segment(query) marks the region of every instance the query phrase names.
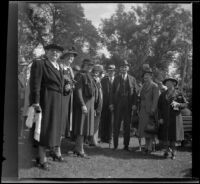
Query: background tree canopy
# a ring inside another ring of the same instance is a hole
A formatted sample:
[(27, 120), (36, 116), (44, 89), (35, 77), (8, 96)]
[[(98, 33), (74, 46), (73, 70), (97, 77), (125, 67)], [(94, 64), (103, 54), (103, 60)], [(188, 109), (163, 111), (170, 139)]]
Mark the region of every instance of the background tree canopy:
[[(79, 64), (82, 59), (86, 57), (90, 57), (96, 61), (104, 64), (113, 63), (118, 66), (122, 59), (126, 59), (130, 65), (130, 72), (137, 80), (141, 81), (141, 71), (143, 64), (148, 63), (154, 71), (156, 79), (161, 80), (169, 74), (168, 67), (173, 66), (177, 69), (169, 75), (181, 78), (180, 85), (183, 88), (192, 88), (192, 17), (191, 12), (187, 11), (176, 4), (143, 4), (143, 6), (134, 6), (127, 13), (123, 4), (118, 4), (116, 11), (110, 18), (103, 19), (99, 31), (95, 28), (90, 20), (86, 19), (82, 5), (79, 3), (27, 3), (19, 2), (18, 30), (19, 63), (23, 60), (30, 62), (35, 57), (34, 50), (40, 45), (45, 45), (52, 42), (62, 45), (66, 48), (75, 46), (80, 55), (75, 59), (75, 63)], [(97, 50), (105, 46), (112, 56), (108, 58), (104, 55), (99, 55)]]

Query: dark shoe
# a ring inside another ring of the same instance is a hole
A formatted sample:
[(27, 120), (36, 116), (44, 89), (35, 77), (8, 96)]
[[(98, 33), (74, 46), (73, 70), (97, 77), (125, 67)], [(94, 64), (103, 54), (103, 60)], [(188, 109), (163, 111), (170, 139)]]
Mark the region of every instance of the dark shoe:
[(91, 143), (88, 145), (92, 147), (97, 147), (97, 144)]
[(123, 149), (126, 151), (130, 151), (129, 147), (125, 146)]
[(113, 151), (116, 151), (117, 149), (117, 147), (115, 147), (114, 146)]
[(176, 155), (175, 152), (172, 152), (171, 160), (172, 159), (173, 161), (176, 157), (174, 156)]
[(40, 168), (41, 169), (46, 170), (44, 171), (49, 171), (50, 169), (49, 164), (47, 162), (41, 163), (40, 160), (39, 162), (37, 158), (36, 162), (36, 166)]
[(73, 153), (77, 155), (79, 157), (85, 158), (89, 159), (88, 155), (86, 153), (82, 153), (76, 150), (75, 149)]
[(145, 149), (144, 152), (146, 154), (151, 154), (152, 151), (151, 150)]
[(61, 156), (57, 156), (54, 152), (50, 152), (50, 157), (52, 157), (53, 161), (64, 162), (64, 158)]
[(163, 158), (168, 158), (169, 154), (168, 151), (165, 151), (163, 155), (165, 157)]

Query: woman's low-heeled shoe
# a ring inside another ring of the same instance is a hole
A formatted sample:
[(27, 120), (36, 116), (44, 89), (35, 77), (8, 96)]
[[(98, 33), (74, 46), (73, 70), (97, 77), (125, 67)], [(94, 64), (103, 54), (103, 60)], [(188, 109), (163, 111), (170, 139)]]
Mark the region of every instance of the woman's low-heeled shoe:
[(53, 161), (57, 161), (62, 162), (64, 161), (64, 158), (61, 156), (57, 156), (55, 153), (51, 152), (50, 155), (52, 157)]

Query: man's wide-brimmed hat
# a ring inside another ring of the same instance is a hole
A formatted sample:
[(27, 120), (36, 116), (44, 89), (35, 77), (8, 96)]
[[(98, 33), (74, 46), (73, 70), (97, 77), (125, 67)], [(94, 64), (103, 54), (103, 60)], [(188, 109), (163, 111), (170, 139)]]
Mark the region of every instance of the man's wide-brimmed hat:
[(114, 71), (115, 69), (115, 65), (108, 65), (107, 70), (110, 71)]
[(94, 65), (94, 62), (89, 59), (84, 59), (82, 62), (82, 64), (93, 65)]
[(145, 69), (143, 69), (142, 76), (143, 78), (146, 73), (153, 74), (153, 72), (151, 68), (149, 67)]
[(97, 64), (95, 64), (92, 71), (95, 72), (95, 71), (102, 72), (104, 71), (103, 65)]
[(60, 58), (61, 59), (63, 59), (71, 54), (74, 55), (75, 58), (78, 54), (73, 46), (72, 48), (65, 51)]
[(171, 78), (168, 78), (164, 79), (162, 83), (164, 84), (162, 85), (165, 85), (167, 81), (172, 81), (174, 84), (174, 86), (177, 86), (178, 82), (179, 81), (175, 79), (170, 77)]
[(122, 60), (120, 64), (120, 67), (129, 66), (128, 62), (126, 60)]
[(58, 50), (62, 52), (63, 52), (64, 48), (62, 46), (55, 44), (51, 44), (44, 46), (44, 48), (45, 50), (49, 50), (53, 49)]

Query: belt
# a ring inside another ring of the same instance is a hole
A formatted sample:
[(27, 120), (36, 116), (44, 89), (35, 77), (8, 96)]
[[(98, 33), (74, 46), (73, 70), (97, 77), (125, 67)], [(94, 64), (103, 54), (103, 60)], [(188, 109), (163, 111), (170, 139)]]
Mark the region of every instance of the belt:
[(61, 90), (50, 87), (45, 87), (49, 90), (51, 90), (62, 94), (63, 92)]

